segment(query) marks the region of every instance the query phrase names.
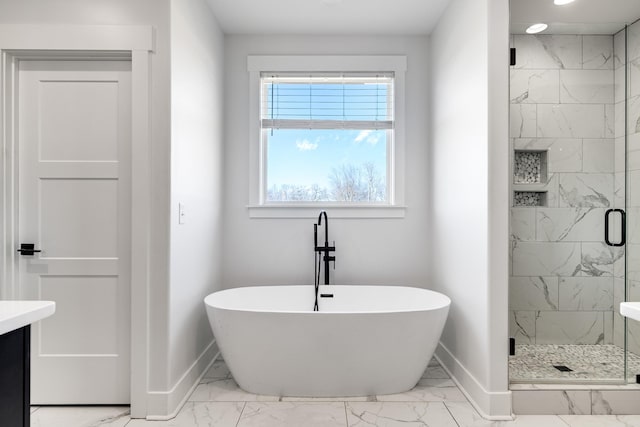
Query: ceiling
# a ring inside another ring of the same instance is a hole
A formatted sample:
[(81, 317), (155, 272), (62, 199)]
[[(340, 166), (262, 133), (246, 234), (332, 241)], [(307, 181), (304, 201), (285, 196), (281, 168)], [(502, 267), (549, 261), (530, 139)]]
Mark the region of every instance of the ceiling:
[(450, 0), (208, 0), (215, 15), (223, 31), (227, 34), (299, 34), (322, 35), (426, 35), (432, 31)]
[[(321, 35), (426, 35), (431, 33), (450, 0), (207, 0), (224, 32), (228, 34), (296, 34)], [(577, 0), (573, 3), (563, 6), (555, 6), (552, 0), (510, 0), (511, 32), (516, 34), (523, 33), (530, 24), (542, 22), (549, 24), (546, 34), (614, 34), (628, 24), (640, 18), (640, 0)]]
[(629, 24), (640, 18), (640, 0), (579, 0), (564, 6), (557, 6), (553, 4), (553, 0), (510, 0), (511, 32), (515, 34), (521, 34), (531, 24), (541, 22), (547, 23), (550, 27), (542, 34), (613, 34), (624, 28), (625, 24)]

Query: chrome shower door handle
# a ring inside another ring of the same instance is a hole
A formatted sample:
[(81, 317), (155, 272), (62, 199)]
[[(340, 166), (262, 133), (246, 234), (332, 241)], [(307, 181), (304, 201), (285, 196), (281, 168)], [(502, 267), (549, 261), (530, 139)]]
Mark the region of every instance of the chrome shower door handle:
[[(617, 247), (624, 246), (626, 242), (626, 215), (624, 209), (608, 209), (605, 213), (604, 237), (606, 244), (610, 246)], [(620, 242), (616, 243), (612, 243), (609, 238), (609, 218), (612, 213), (620, 213), (621, 219), (621, 233)]]

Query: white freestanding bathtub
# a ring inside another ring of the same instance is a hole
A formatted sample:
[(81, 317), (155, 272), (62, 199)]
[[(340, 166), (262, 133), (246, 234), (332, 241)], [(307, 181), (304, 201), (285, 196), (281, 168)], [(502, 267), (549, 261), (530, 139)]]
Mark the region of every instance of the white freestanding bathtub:
[(222, 355), (233, 377), (242, 389), (252, 393), (280, 396), (322, 397), (357, 396), (398, 393), (413, 388), (419, 380), (434, 352), (446, 320), (451, 300), (445, 295), (425, 289), (397, 286), (367, 286), (321, 285), (319, 292), (319, 312), (313, 312), (314, 286), (301, 286), (264, 286), (228, 289), (208, 295), (205, 300), (208, 317)]

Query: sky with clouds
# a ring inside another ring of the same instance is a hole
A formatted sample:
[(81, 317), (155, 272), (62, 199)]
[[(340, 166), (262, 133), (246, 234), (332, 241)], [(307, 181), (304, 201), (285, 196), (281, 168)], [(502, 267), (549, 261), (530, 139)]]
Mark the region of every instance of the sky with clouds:
[(277, 129), (266, 132), (268, 154), (267, 175), (267, 188), (284, 184), (309, 185), (318, 184), (322, 187), (329, 187), (329, 177), (331, 170), (344, 164), (352, 164), (358, 167), (367, 162), (372, 162), (380, 174), (384, 174), (386, 170), (386, 131), (382, 130), (289, 130)]

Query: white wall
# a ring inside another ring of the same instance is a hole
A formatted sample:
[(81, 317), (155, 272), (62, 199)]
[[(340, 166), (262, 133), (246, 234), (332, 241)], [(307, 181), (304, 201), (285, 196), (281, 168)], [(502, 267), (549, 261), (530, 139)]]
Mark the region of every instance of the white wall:
[(361, 54), (407, 55), (408, 63), (406, 78), (406, 165), (403, 169), (407, 178), (406, 195), (406, 217), (402, 219), (333, 219), (329, 210), (330, 239), (336, 242), (336, 269), (331, 283), (340, 284), (401, 284), (430, 288), (432, 284), (427, 281), (427, 241), (429, 237), (426, 224), (427, 202), (426, 184), (427, 178), (426, 162), (428, 139), (426, 118), (428, 101), (427, 82), (427, 37), (253, 36), (227, 35), (225, 42), (225, 181), (226, 185), (224, 222), (225, 226), (223, 258), (223, 284), (225, 288), (252, 285), (275, 284), (313, 284), (313, 219), (250, 219), (247, 208), (249, 197), (249, 104), (247, 54), (294, 54)]
[(508, 0), (452, 0), (430, 38), (430, 91), (431, 95), (429, 172), (429, 227), (427, 231), (431, 254), (429, 272), (430, 282), (452, 299), (452, 306), (437, 354), (475, 403), (477, 408), (488, 417), (510, 416), (510, 397), (507, 390), (507, 348), (508, 200)]
[[(205, 296), (221, 287), (221, 269), (223, 166), (223, 35), (205, 0), (171, 0), (171, 224), (169, 312), (169, 387), (179, 388), (170, 404), (173, 410), (215, 354), (215, 347), (209, 348), (213, 338), (203, 302)], [(178, 203), (184, 204), (185, 210), (184, 224), (178, 224)]]

